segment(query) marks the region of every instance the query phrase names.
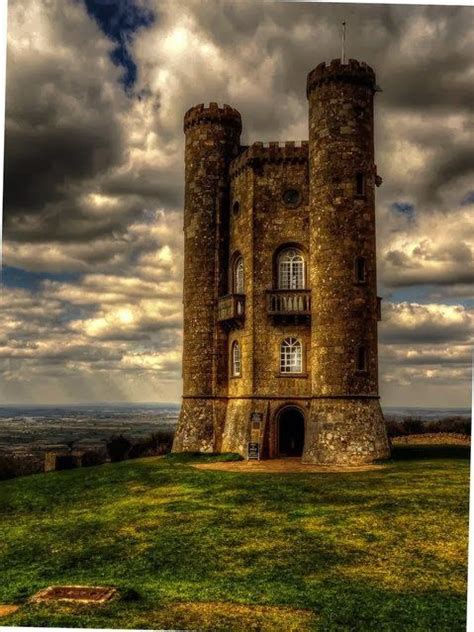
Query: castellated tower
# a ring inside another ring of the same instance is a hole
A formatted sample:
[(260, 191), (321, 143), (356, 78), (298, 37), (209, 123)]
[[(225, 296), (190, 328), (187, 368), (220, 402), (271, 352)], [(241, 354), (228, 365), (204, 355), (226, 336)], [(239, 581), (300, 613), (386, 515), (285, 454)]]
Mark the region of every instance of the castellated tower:
[(374, 165), (373, 99), (376, 88), (374, 70), (352, 59), (346, 65), (335, 59), (330, 65), (321, 64), (308, 75), (309, 141), (240, 145), (241, 119), (237, 111), (227, 106), (196, 106), (185, 114), (186, 141), (184, 314), (183, 403), (173, 451), (232, 451), (261, 458), (300, 457), (303, 462), (338, 465), (367, 463), (390, 455), (378, 394), (377, 367), (377, 323), (381, 307), (376, 291), (376, 265), (374, 189), (381, 181)]
[(304, 455), (304, 461), (330, 463), (364, 461), (371, 457), (387, 456), (387, 438), (378, 396), (377, 331), (378, 304), (376, 282), (375, 201), (376, 169), (374, 159), (373, 101), (376, 85), (374, 72), (370, 67), (352, 60), (346, 66), (336, 60), (328, 67), (322, 63), (309, 74), (307, 84), (309, 107), (310, 258), (310, 282), (312, 291), (311, 372), (313, 398)]
[(219, 296), (225, 293), (227, 281), (224, 274), (228, 249), (229, 167), (231, 160), (238, 154), (242, 126), (240, 114), (230, 106), (218, 107), (216, 103), (211, 103), (208, 108), (201, 104), (190, 109), (185, 115), (184, 130), (186, 135), (185, 156), (184, 267), (183, 303), (184, 307), (183, 372), (183, 404), (174, 444), (174, 451), (212, 451), (216, 449), (225, 411), (215, 398), (219, 382), (226, 381), (226, 363), (221, 361), (226, 353), (225, 336), (218, 326), (216, 315), (216, 307)]

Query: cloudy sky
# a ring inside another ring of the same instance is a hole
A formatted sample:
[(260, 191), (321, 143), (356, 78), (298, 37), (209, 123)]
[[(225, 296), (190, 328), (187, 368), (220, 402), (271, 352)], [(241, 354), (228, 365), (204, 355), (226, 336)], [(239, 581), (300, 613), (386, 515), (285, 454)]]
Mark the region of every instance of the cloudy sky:
[(376, 163), (385, 183), (377, 192), (379, 294), (384, 297), (380, 341), (381, 396), (383, 405), (467, 406), (470, 398), (470, 343), (472, 316), (474, 169), (474, 48), (474, 8), (374, 5), (206, 0), (9, 0), (3, 246), (3, 302), (0, 331), (0, 403), (62, 403), (108, 401), (178, 401), (181, 393), (183, 141), (182, 122), (184, 110), (198, 102), (230, 103), (241, 111), (244, 122), (243, 141), (307, 139), (306, 73), (320, 62), (340, 56), (339, 23), (348, 22), (348, 55), (372, 64), (383, 92), (376, 95)]

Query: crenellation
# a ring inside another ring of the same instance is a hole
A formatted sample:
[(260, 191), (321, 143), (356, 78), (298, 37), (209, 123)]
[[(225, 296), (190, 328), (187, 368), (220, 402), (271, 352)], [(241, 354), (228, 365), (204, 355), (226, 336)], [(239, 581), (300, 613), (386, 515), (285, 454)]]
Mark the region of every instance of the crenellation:
[(265, 163), (305, 163), (308, 159), (308, 141), (301, 141), (299, 145), (296, 141), (274, 142), (269, 143), (255, 142), (238, 155), (232, 162), (230, 169), (230, 173), (231, 177), (236, 177), (244, 168), (253, 168), (261, 165)]
[(207, 107), (202, 103), (192, 107), (185, 113), (184, 120), (184, 132), (186, 133), (190, 127), (207, 123), (221, 123), (234, 128), (241, 133), (242, 126), (241, 115), (236, 109), (226, 104), (221, 107), (215, 102), (211, 102)]

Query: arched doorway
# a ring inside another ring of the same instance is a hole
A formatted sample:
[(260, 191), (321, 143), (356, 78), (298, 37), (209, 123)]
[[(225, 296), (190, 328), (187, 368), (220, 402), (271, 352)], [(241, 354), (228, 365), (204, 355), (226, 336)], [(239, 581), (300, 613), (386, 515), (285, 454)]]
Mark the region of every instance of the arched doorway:
[(304, 416), (300, 409), (294, 406), (286, 406), (279, 413), (277, 422), (278, 428), (278, 457), (293, 457), (302, 456), (304, 445), (305, 423)]

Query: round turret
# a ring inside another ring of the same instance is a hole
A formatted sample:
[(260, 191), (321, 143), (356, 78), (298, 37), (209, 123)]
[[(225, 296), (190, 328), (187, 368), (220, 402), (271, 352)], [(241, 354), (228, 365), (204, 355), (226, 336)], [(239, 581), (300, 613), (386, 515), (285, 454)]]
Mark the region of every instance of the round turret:
[(332, 419), (335, 424), (325, 444), (322, 426), (307, 447), (307, 460), (343, 462), (358, 455), (361, 460), (373, 458), (373, 450), (383, 455), (388, 451), (378, 397), (376, 260), (374, 187), (375, 180), (373, 117), (373, 99), (375, 91), (375, 72), (366, 64), (351, 59), (346, 65), (334, 59), (329, 65), (321, 64), (308, 74), (309, 124), (310, 229), (310, 266), (312, 297), (312, 390), (316, 397), (314, 409), (320, 419)]
[(376, 90), (376, 82), (375, 73), (372, 68), (365, 63), (350, 58), (347, 64), (342, 64), (340, 59), (335, 59), (328, 65), (324, 62), (321, 63), (308, 74), (307, 83), (307, 93), (308, 99), (311, 92), (323, 83), (341, 82), (365, 86), (374, 91)]
[(191, 127), (198, 125), (208, 123), (213, 124), (217, 123), (227, 127), (235, 129), (238, 134), (241, 134), (242, 126), (241, 115), (237, 110), (226, 104), (220, 108), (216, 102), (211, 102), (208, 107), (201, 103), (192, 107), (185, 113), (184, 120), (184, 130), (185, 134)]
[(184, 118), (185, 144), (184, 271), (183, 297), (184, 311), (183, 368), (183, 405), (174, 443), (174, 450), (209, 451), (214, 450), (214, 400), (216, 380), (221, 373), (219, 364), (224, 343), (216, 333), (217, 299), (222, 292), (224, 281), (220, 262), (226, 259), (226, 242), (223, 238), (222, 232), (228, 221), (229, 204), (228, 200), (230, 179), (229, 172), (230, 161), (238, 154), (241, 129), (241, 115), (227, 104), (220, 108), (215, 102), (206, 107), (201, 103), (187, 111)]

